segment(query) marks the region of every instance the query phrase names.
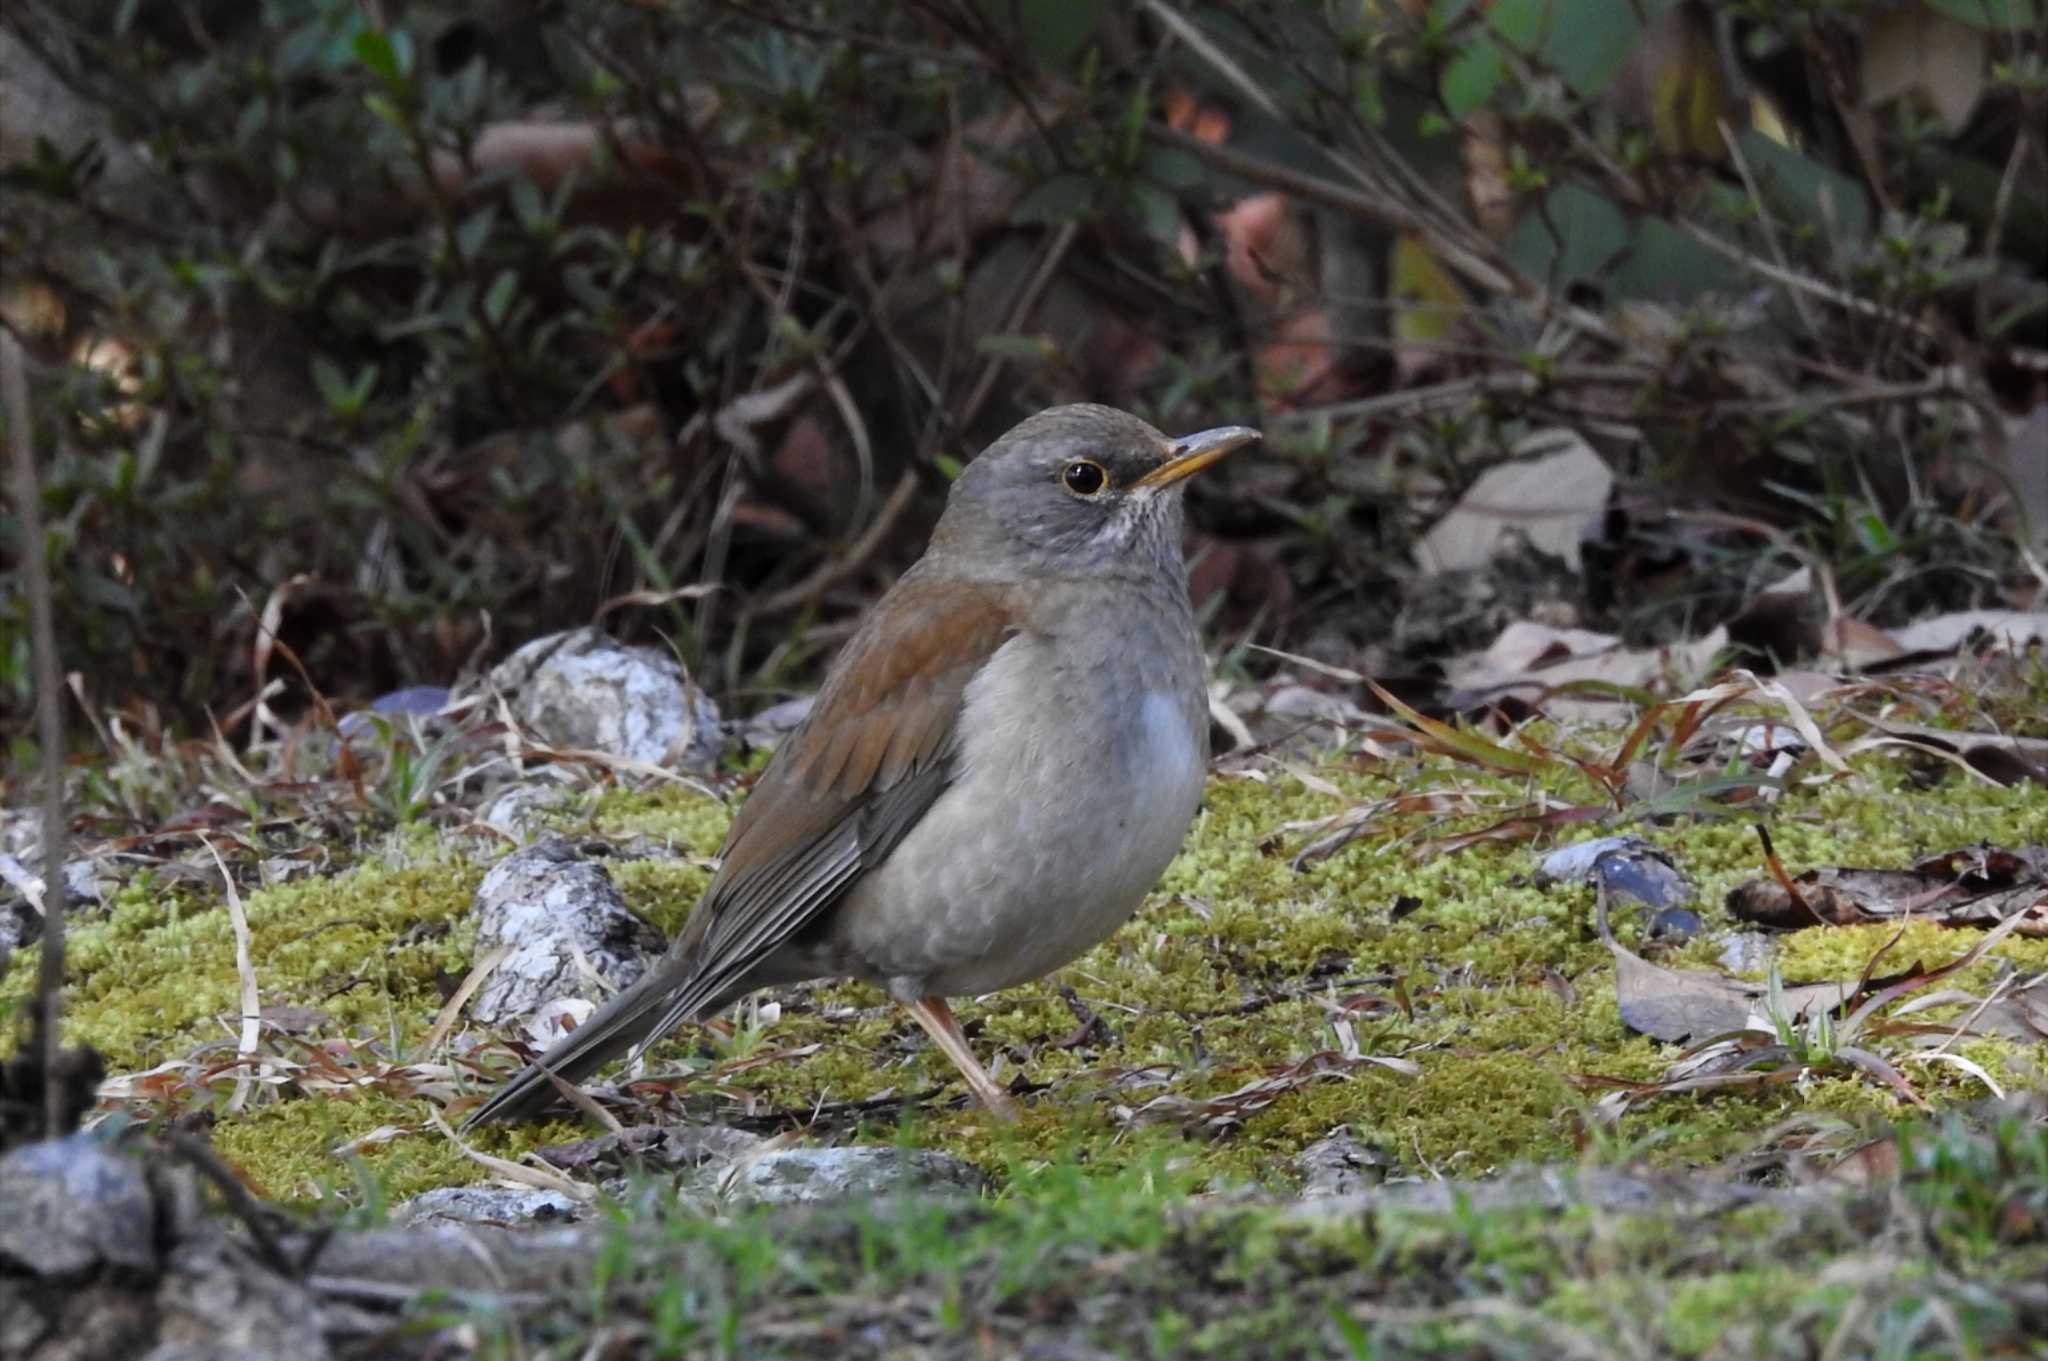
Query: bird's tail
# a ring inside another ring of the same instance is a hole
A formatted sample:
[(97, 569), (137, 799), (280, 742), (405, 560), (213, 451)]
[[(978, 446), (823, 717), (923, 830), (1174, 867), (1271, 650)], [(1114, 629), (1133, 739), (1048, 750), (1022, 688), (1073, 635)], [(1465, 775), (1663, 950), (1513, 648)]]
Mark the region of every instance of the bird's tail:
[(651, 1042), (678, 1020), (716, 1014), (740, 994), (730, 989), (699, 998), (691, 998), (692, 984), (677, 985), (673, 973), (657, 963), (639, 980), (607, 1001), (590, 1018), (503, 1085), (463, 1120), (462, 1130), (496, 1121), (519, 1121), (533, 1118), (559, 1097), (549, 1074), (573, 1085), (642, 1042)]

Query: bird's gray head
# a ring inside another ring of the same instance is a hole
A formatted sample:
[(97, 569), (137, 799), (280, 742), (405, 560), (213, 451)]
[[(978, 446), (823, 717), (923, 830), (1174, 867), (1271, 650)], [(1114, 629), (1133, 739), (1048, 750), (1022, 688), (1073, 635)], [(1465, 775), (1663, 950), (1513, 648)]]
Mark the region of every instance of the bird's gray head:
[(1260, 436), (1246, 427), (1226, 427), (1179, 439), (1169, 438), (1135, 415), (1102, 405), (1081, 404), (1051, 408), (1023, 420), (975, 459), (956, 481), (932, 544), (952, 561), (973, 563), (976, 574), (1005, 577), (1109, 575), (1152, 572), (1161, 564), (1180, 570), (1183, 520), (1182, 497), (1187, 477)]

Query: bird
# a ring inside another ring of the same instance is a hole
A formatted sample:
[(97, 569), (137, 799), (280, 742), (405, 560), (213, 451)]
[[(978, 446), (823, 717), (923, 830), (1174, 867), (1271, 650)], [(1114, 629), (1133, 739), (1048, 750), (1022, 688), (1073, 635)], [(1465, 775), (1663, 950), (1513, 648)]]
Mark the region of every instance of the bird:
[(1046, 976), (1107, 937), (1131, 917), (1176, 854), (1198, 812), (1209, 758), (1205, 660), (1182, 549), (1187, 479), (1261, 436), (1246, 426), (1225, 426), (1175, 440), (1122, 409), (1078, 403), (1038, 411), (997, 439), (957, 475), (924, 553), (875, 604), (831, 664), (805, 721), (779, 745), (732, 821), (708, 887), (661, 960), (473, 1109), (463, 1127), (536, 1117), (570, 1084), (686, 1022), (708, 1019), (757, 989), (823, 978), (864, 979), (904, 1006), (994, 1117), (1014, 1118), (1015, 1103), (978, 1062), (946, 999), (988, 994)]

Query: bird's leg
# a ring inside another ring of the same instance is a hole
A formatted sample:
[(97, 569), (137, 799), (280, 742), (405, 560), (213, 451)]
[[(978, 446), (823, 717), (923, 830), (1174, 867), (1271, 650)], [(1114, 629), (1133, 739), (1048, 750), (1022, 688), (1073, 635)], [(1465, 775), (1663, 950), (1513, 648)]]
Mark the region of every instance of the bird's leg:
[(1019, 1112), (1005, 1090), (996, 1083), (979, 1062), (942, 997), (928, 996), (903, 1005), (925, 1031), (939, 1050), (955, 1064), (974, 1093), (993, 1114), (1004, 1120), (1014, 1120)]

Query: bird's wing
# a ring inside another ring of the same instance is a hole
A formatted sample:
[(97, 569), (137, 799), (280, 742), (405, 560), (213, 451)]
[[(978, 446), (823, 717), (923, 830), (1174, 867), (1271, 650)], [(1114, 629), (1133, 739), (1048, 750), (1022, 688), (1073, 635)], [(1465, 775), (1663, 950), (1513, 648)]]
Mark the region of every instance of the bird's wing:
[(691, 993), (714, 996), (743, 975), (839, 897), (860, 873), (881, 863), (951, 781), (957, 724), (968, 682), (1019, 626), (1011, 600), (999, 587), (909, 576), (885, 596), (836, 660), (806, 721), (780, 748), (739, 812), (722, 847), (722, 866), (675, 944), (676, 959), (693, 964)]
[(862, 872), (881, 863), (951, 781), (957, 724), (967, 684), (1019, 625), (1012, 599), (996, 587), (923, 578), (913, 571), (885, 595), (835, 661), (805, 723), (782, 744), (738, 813), (725, 841), (721, 867), (664, 960), (502, 1087), (466, 1119), (465, 1126), (535, 1114), (554, 1098), (553, 1076), (572, 1083), (634, 1047), (734, 998), (754, 968), (840, 897)]

